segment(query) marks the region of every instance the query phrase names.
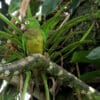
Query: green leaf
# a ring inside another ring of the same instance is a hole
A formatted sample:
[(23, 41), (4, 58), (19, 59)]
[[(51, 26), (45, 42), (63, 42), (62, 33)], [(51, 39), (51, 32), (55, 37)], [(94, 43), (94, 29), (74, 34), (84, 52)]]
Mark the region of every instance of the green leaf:
[(100, 70), (98, 71), (96, 71), (88, 72), (80, 76), (80, 79), (83, 81), (87, 81), (91, 79), (96, 77), (100, 77)]
[[(4, 50), (7, 46), (6, 43), (5, 45), (1, 45), (0, 48), (0, 50)], [(0, 53), (0, 55), (1, 55), (1, 54)]]
[(24, 54), (27, 54), (26, 42), (26, 38), (24, 33), (22, 36), (22, 48), (24, 52)]
[(23, 58), (23, 54), (16, 52), (12, 52), (12, 56), (11, 54), (10, 56), (7, 60), (7, 63), (17, 60)]
[(94, 22), (87, 31), (80, 40), (80, 42), (84, 41), (88, 36), (93, 28), (94, 24)]
[(42, 11), (43, 15), (48, 15), (49, 14), (57, 8), (60, 4), (62, 0), (45, 0), (42, 5), (43, 7)]
[(82, 63), (91, 63), (100, 64), (100, 59), (96, 60), (91, 60), (86, 57), (87, 55), (90, 51), (78, 51), (74, 52), (74, 53), (71, 60), (72, 63), (77, 63), (75, 62)]
[(40, 5), (41, 5), (42, 1), (43, 0), (30, 0), (30, 6), (32, 14), (33, 15), (35, 15), (38, 10)]
[(16, 44), (16, 45), (21, 47), (22, 46), (20, 41), (16, 38), (12, 38), (14, 37), (10, 38), (9, 38), (12, 42), (12, 43)]
[(64, 7), (62, 7), (61, 10), (60, 10), (52, 17), (45, 22), (41, 27), (44, 31), (46, 35), (47, 38), (47, 35), (51, 32), (49, 31), (53, 31), (52, 30), (58, 23), (62, 18), (61, 16), (60, 16), (62, 11)]
[(21, 42), (17, 39), (19, 38), (15, 38), (14, 34), (9, 34), (6, 32), (0, 31), (0, 35), (2, 36), (2, 39), (8, 39), (13, 40), (11, 41), (17, 45), (21, 46)]
[(100, 47), (97, 47), (93, 49), (87, 56), (88, 59), (95, 60), (100, 59)]
[(78, 6), (80, 2), (81, 1), (83, 0), (71, 0), (71, 4), (69, 10), (70, 14), (72, 15), (75, 10)]
[(8, 9), (8, 13), (10, 13), (10, 14), (19, 9), (19, 8), (21, 4), (21, 1), (23, 0), (11, 0), (11, 3)]
[(71, 3), (69, 9), (69, 13), (72, 15), (74, 12), (84, 0), (71, 0)]
[(4, 15), (0, 13), (0, 19), (1, 19), (7, 24), (15, 31), (19, 34), (23, 34), (22, 33), (19, 28), (18, 28), (10, 21), (9, 20), (9, 19), (4, 16)]
[(0, 37), (1, 35), (3, 39), (4, 38), (8, 39), (12, 37), (13, 36), (7, 33), (8, 32), (0, 31)]

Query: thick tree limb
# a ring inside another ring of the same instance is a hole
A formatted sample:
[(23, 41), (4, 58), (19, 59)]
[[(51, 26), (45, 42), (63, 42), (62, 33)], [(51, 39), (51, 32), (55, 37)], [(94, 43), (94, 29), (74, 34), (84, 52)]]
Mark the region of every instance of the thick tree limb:
[(46, 70), (46, 69), (49, 65), (49, 61), (43, 56), (40, 54), (35, 54), (31, 56), (29, 56), (27, 57), (17, 61), (15, 61), (11, 63), (0, 65), (0, 75), (2, 73), (6, 74), (10, 73), (9, 74), (12, 72), (18, 71), (22, 71), (26, 69), (27, 71), (28, 69), (31, 70), (35, 68), (44, 71), (42, 70)]
[(45, 57), (39, 54), (34, 54), (32, 55), (27, 57), (23, 59), (16, 61), (14, 61), (14, 62), (2, 65), (0, 65), (0, 74), (2, 74), (7, 72), (11, 73), (9, 72), (13, 72), (17, 70), (18, 71), (31, 70), (38, 69), (40, 71), (45, 71), (55, 77), (60, 81), (62, 82), (62, 85), (67, 86), (69, 86), (76, 89), (79, 89), (81, 93), (86, 95), (91, 98), (93, 97), (93, 98), (100, 96), (100, 93), (93, 88), (89, 86), (70, 73), (64, 69), (60, 66), (52, 62)]

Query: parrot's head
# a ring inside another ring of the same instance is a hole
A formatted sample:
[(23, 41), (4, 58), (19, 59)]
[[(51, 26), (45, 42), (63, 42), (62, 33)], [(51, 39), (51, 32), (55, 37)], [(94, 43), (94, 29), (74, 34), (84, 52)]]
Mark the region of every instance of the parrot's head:
[(26, 29), (32, 28), (35, 27), (33, 28), (38, 27), (40, 27), (40, 25), (38, 21), (34, 18), (32, 17), (33, 18), (29, 18), (25, 19), (24, 23), (25, 21), (25, 25)]

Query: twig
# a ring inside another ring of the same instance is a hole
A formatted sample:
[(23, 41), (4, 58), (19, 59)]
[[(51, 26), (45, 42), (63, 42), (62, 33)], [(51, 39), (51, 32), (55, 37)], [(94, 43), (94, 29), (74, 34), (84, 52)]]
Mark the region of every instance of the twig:
[(28, 6), (30, 2), (30, 0), (23, 0), (20, 7), (19, 14), (19, 15), (21, 18), (22, 20), (26, 15), (26, 11)]
[(59, 29), (69, 20), (70, 16), (70, 14), (68, 13), (63, 21), (59, 27)]

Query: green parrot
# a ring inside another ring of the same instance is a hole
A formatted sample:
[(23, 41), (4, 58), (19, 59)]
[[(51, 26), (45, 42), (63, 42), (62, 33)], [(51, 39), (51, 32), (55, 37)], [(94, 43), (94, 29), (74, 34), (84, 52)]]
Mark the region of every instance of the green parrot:
[(40, 27), (40, 25), (37, 20), (32, 17), (33, 18), (28, 18), (25, 22), (26, 31), (25, 31), (24, 35), (26, 39), (26, 44), (27, 54), (29, 54), (38, 53), (43, 54), (44, 45), (45, 37), (44, 33)]

